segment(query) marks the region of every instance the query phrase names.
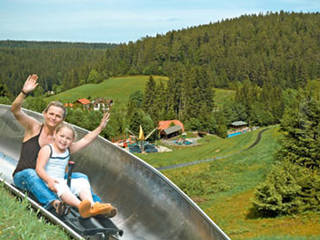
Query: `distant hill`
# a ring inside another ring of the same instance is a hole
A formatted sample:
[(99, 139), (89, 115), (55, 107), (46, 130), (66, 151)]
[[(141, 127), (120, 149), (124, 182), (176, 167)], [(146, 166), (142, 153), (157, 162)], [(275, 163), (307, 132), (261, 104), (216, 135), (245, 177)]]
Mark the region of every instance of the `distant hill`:
[(4, 40), (0, 40), (0, 48), (27, 48), (42, 49), (46, 49), (67, 48), (74, 48), (95, 49), (103, 49), (112, 48), (118, 45), (117, 44), (101, 43), (96, 43), (74, 42), (69, 42), (47, 41), (22, 41)]
[(132, 73), (139, 74), (150, 74), (170, 76), (176, 74), (176, 70), (181, 64), (189, 68), (196, 66), (207, 72), (210, 81), (217, 87), (229, 87), (231, 83), (242, 82), (247, 79), (261, 87), (265, 84), (271, 84), (283, 88), (295, 88), (303, 86), (307, 80), (315, 79), (320, 77), (320, 49), (318, 32), (320, 32), (320, 13), (290, 13), (281, 11), (276, 13), (246, 15), (236, 18), (175, 31), (171, 31), (165, 34), (154, 37), (146, 37), (134, 43), (122, 44), (108, 51), (102, 64), (107, 72), (111, 72), (115, 75), (123, 75)]
[[(66, 103), (73, 102), (80, 98), (86, 98), (90, 97), (92, 99), (98, 97), (106, 97), (112, 99), (119, 104), (123, 105), (128, 103), (129, 96), (136, 91), (141, 90), (143, 93), (145, 89), (145, 84), (148, 80), (150, 76), (142, 75), (137, 76), (130, 76), (118, 77), (110, 78), (101, 83), (97, 84), (87, 84), (67, 90), (63, 92), (53, 96), (46, 98), (48, 101), (57, 100)], [(221, 107), (225, 103), (233, 100), (235, 95), (235, 91), (233, 90), (215, 88), (214, 90), (215, 92), (214, 99), (216, 106)], [(163, 76), (153, 76), (156, 82), (158, 83), (162, 80), (165, 84), (168, 80), (168, 78)]]
[[(145, 84), (148, 80), (149, 76), (138, 75), (140, 76), (115, 77), (107, 79), (101, 83), (97, 84), (88, 84), (82, 85), (78, 87), (70, 89), (61, 93), (47, 98), (47, 100), (58, 100), (65, 103), (73, 102), (80, 98), (89, 98), (93, 99), (97, 97), (106, 97), (112, 99), (117, 103), (121, 105), (126, 105), (128, 102), (129, 96), (136, 91), (140, 90), (144, 93)], [(153, 76), (156, 82), (160, 82), (161, 81), (165, 82), (169, 79), (167, 77), (157, 76)]]
[(100, 72), (104, 72), (97, 66), (98, 62), (102, 59), (105, 53), (106, 49), (110, 49), (116, 46), (115, 44), (93, 43), (51, 42), (21, 41), (11, 41), (0, 41), (0, 84), (5, 84), (9, 92), (7, 95), (15, 96), (20, 90), (27, 76), (34, 73), (38, 74), (40, 85), (45, 91), (54, 89), (58, 87), (64, 90), (70, 88), (77, 86), (82, 82), (86, 82), (91, 70), (94, 69)]

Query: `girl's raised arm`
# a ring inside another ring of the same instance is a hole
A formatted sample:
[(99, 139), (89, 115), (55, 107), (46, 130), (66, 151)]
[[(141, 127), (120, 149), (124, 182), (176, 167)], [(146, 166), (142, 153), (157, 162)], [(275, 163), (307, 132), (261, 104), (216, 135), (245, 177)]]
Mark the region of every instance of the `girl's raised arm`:
[(101, 132), (106, 126), (108, 121), (109, 121), (110, 113), (108, 112), (104, 113), (104, 114), (98, 127), (86, 135), (81, 139), (78, 141), (73, 143), (70, 147), (70, 153), (73, 153), (78, 151), (90, 144)]

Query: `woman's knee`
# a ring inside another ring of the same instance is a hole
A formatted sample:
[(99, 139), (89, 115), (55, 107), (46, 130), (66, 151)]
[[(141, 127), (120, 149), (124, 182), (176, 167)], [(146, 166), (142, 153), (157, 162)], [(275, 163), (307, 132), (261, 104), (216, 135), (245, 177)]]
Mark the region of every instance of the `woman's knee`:
[(29, 177), (34, 179), (35, 178), (39, 178), (38, 174), (36, 173), (35, 169), (24, 169), (26, 170), (22, 170), (26, 172), (25, 174)]
[(25, 169), (21, 171), (20, 171), (15, 174), (13, 178), (14, 182), (14, 183), (17, 187), (22, 188), (24, 189), (29, 182), (33, 182), (36, 178), (39, 178), (35, 170), (33, 169)]

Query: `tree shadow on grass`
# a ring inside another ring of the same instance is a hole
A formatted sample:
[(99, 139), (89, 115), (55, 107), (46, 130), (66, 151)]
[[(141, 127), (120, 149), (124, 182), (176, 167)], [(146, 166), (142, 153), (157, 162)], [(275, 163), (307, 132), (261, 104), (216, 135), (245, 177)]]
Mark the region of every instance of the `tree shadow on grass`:
[(255, 207), (251, 207), (249, 210), (247, 216), (246, 214), (246, 219), (249, 220), (264, 218), (274, 218), (278, 217), (278, 214), (274, 213), (275, 212), (263, 211), (258, 211)]

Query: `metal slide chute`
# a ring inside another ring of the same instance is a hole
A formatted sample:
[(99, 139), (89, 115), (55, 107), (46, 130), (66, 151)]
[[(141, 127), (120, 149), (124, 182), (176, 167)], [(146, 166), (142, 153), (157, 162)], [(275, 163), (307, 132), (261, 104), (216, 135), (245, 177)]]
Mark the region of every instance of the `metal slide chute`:
[[(134, 155), (118, 147), (107, 140), (99, 137), (91, 145), (72, 156), (72, 160), (76, 162), (75, 171), (79, 171), (88, 175), (94, 191), (101, 197), (104, 202), (109, 202), (118, 208), (118, 214), (111, 220), (116, 226), (125, 232), (120, 239), (129, 240), (160, 240), (166, 239), (175, 240), (181, 239), (186, 240), (225, 240), (230, 239), (195, 203), (174, 184), (157, 170)], [(23, 129), (16, 121), (10, 111), (10, 106), (0, 104), (0, 174), (7, 183), (12, 183), (11, 175), (19, 156), (23, 134)], [(41, 121), (42, 115), (28, 110), (23, 111)], [(88, 132), (83, 129), (75, 126), (78, 136), (81, 137)]]

